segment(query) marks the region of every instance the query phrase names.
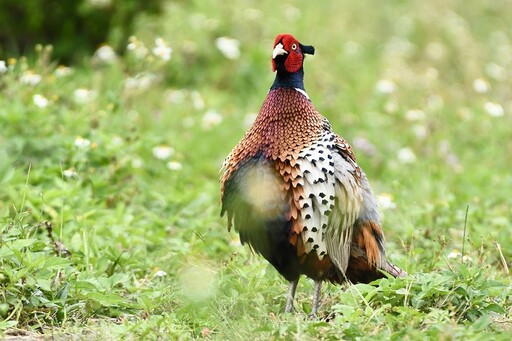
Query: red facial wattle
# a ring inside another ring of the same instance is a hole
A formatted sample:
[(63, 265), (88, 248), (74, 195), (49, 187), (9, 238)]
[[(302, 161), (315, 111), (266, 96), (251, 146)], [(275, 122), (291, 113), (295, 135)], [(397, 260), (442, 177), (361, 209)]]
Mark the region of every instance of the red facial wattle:
[[(280, 44), (286, 53), (286, 58), (284, 62), (284, 66), (286, 71), (292, 73), (299, 71), (303, 65), (303, 54), (299, 43), (296, 38), (289, 34), (281, 34), (276, 37), (274, 44), (274, 49)], [(276, 71), (277, 69), (275, 58), (273, 58), (272, 63), (273, 71)]]

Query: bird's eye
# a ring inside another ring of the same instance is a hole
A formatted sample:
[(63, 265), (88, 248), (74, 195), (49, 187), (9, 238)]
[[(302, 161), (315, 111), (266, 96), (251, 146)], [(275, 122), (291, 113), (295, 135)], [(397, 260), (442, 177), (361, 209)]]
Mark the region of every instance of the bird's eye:
[(297, 45), (295, 44), (292, 45), (292, 50), (296, 50), (297, 49)]

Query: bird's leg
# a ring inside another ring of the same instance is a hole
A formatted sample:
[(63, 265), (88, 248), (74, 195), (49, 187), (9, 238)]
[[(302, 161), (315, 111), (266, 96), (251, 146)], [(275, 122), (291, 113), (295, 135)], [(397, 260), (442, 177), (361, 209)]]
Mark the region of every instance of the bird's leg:
[(318, 310), (321, 293), (322, 281), (320, 280), (316, 280), (315, 283), (313, 298), (313, 305), (310, 317), (315, 318)]
[(295, 279), (297, 280), (291, 281), (290, 282), (289, 289), (287, 297), (287, 301), (285, 311), (287, 313), (291, 312), (293, 308), (293, 302), (296, 290), (298, 284), (299, 278)]

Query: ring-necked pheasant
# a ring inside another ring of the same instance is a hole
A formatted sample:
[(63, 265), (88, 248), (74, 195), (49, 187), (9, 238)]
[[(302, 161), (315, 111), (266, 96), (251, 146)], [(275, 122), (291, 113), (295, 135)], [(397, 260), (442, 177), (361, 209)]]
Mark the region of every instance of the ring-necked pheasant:
[(380, 223), (377, 203), (366, 176), (357, 163), (351, 147), (342, 137), (334, 133), (329, 122), (315, 108), (304, 89), (303, 76), (303, 63), (305, 54), (314, 54), (314, 47), (300, 44), (291, 34), (281, 34), (276, 37), (272, 55), (272, 68), (277, 72), (275, 80), (253, 125), (224, 161), (222, 179), (222, 215), (227, 212), (229, 228), (233, 227), (239, 232), (242, 243), (247, 243), (275, 267), (290, 283), (285, 312), (290, 312), (293, 307), (293, 300), (300, 275), (304, 274), (315, 281), (312, 314), (316, 314), (318, 308), (322, 281), (327, 280), (337, 283), (348, 281), (366, 283), (384, 276), (382, 270), (394, 276), (404, 276), (406, 273), (386, 260), (384, 235)]

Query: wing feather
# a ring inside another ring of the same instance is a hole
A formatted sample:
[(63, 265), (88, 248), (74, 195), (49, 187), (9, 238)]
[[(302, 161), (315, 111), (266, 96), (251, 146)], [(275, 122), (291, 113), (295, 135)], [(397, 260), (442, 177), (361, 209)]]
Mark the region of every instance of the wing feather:
[[(305, 253), (315, 249), (321, 260), (327, 253), (337, 268), (344, 272), (347, 267), (350, 254), (350, 248), (352, 236), (352, 229), (361, 209), (362, 193), (357, 177), (357, 166), (351, 153), (345, 152), (349, 146), (339, 137), (330, 131), (326, 131), (320, 140), (301, 151), (297, 163), (305, 177), (303, 183), (305, 199), (301, 201), (301, 219), (303, 223), (303, 230), (301, 234), (305, 247)], [(342, 140), (343, 144), (336, 143)]]
[(335, 193), (336, 193), (335, 204), (329, 220), (325, 237), (327, 252), (331, 260), (343, 274), (346, 270), (350, 256), (350, 250), (353, 230), (353, 226), (360, 212), (362, 199), (362, 191), (357, 181), (354, 166), (338, 153), (333, 153), (334, 160)]

